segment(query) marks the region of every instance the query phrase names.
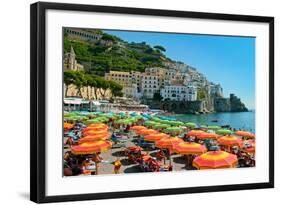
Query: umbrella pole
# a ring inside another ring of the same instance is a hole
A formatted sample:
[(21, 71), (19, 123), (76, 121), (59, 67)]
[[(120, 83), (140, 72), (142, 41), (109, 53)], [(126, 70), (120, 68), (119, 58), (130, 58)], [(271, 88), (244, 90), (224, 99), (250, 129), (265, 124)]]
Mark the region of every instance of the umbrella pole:
[(96, 166), (96, 175), (98, 175), (98, 164), (99, 163), (95, 162)]
[(171, 160), (171, 154), (170, 149), (168, 149), (169, 157), (169, 165), (170, 167), (172, 163)]

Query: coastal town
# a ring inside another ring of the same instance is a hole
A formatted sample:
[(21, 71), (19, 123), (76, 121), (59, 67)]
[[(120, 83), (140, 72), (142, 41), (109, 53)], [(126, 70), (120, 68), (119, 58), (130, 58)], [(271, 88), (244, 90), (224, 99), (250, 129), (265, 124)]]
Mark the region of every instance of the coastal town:
[[(251, 113), (239, 97), (233, 94), (225, 98), (221, 84), (209, 81), (198, 69), (181, 62), (171, 60), (164, 54), (165, 48), (160, 45), (152, 47), (144, 42), (138, 43), (133, 42), (129, 43), (100, 30), (90, 29), (65, 28), (63, 65), (64, 75), (63, 154), (64, 163), (63, 168), (64, 176), (80, 176), (91, 175), (136, 173), (210, 169), (255, 167), (255, 135), (254, 130), (239, 126), (235, 126), (234, 121), (230, 123), (207, 117), (215, 113)], [(191, 116), (205, 117), (205, 121), (193, 121)], [(178, 118), (177, 114), (183, 114), (184, 120)]]
[[(119, 84), (123, 87), (122, 92), (124, 97), (128, 98), (136, 102), (141, 102), (145, 104), (150, 104), (150, 108), (155, 109), (162, 109), (170, 112), (183, 113), (195, 113), (224, 112), (238, 112), (249, 111), (246, 107), (235, 94), (231, 94), (227, 99), (223, 94), (223, 89), (221, 85), (208, 81), (206, 77), (195, 68), (180, 62), (173, 62), (165, 61), (162, 67), (146, 67), (144, 72), (134, 71), (127, 72), (123, 71), (117, 71), (113, 68), (110, 68), (109, 72), (104, 72), (104, 80), (117, 82)], [(64, 54), (64, 70), (81, 71), (85, 70), (83, 65), (77, 62), (75, 51), (71, 45), (70, 51)], [(106, 41), (101, 39), (101, 35), (94, 35), (87, 32), (66, 29), (69, 34), (73, 35), (74, 39), (86, 40), (94, 41), (101, 40), (102, 44), (111, 46), (113, 42), (108, 40)], [(68, 91), (67, 96), (73, 96), (77, 95), (77, 90), (74, 84), (69, 86), (71, 87)], [(95, 100), (96, 96), (90, 95), (84, 91), (81, 96), (84, 99), (89, 98)], [(111, 98), (111, 94), (107, 94), (102, 100), (107, 100)], [(86, 88), (82, 88), (88, 92), (94, 92)]]

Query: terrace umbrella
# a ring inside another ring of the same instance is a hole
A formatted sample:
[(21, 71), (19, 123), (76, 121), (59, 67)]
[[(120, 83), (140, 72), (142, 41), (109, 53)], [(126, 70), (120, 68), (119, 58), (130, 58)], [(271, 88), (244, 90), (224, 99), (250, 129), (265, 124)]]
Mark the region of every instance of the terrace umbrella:
[(165, 137), (161, 139), (157, 141), (156, 140), (155, 146), (162, 149), (168, 149), (168, 153), (170, 160), (169, 160), (170, 162), (170, 166), (171, 164), (171, 159), (170, 157), (171, 153), (170, 153), (173, 148), (174, 145), (178, 143), (183, 142), (183, 140), (177, 137)]
[[(98, 141), (88, 142), (77, 145), (76, 146), (72, 146), (71, 151), (73, 154), (78, 155), (83, 155), (92, 154), (105, 151), (110, 149), (112, 147), (112, 143), (109, 141), (100, 140)], [(96, 174), (98, 174), (98, 167), (96, 163)]]
[(238, 131), (234, 133), (235, 135), (240, 136), (247, 139), (254, 139), (255, 137), (256, 136), (252, 133), (247, 131)]
[(188, 132), (187, 131), (187, 136), (195, 136), (196, 137), (202, 134), (203, 133), (205, 132), (201, 130), (192, 130)]
[(82, 138), (81, 137), (78, 141), (78, 144), (80, 144), (88, 142), (103, 140), (107, 140), (110, 136), (110, 133), (109, 135), (107, 134), (102, 134), (100, 135), (86, 136)]
[(142, 126), (134, 126), (130, 128), (131, 130), (138, 131), (139, 130), (146, 129), (146, 127)]
[(232, 133), (232, 131), (227, 129), (220, 129), (216, 131), (217, 134), (222, 135), (231, 135)]
[(164, 133), (158, 133), (154, 134), (151, 134), (144, 136), (144, 140), (149, 141), (153, 141), (154, 142), (161, 139), (165, 137), (170, 137), (170, 136)]
[(72, 129), (74, 125), (70, 123), (64, 123), (64, 129), (67, 130)]
[(228, 148), (230, 152), (230, 147), (233, 146), (237, 146), (241, 147), (243, 143), (243, 141), (239, 138), (232, 136), (224, 136), (220, 138), (216, 141), (221, 145), (223, 145), (228, 147)]
[(153, 129), (143, 129), (138, 131), (137, 132), (138, 135), (143, 135), (143, 136), (151, 134), (155, 134), (159, 132)]
[(189, 122), (185, 124), (186, 127), (191, 128), (195, 128), (197, 125), (195, 123)]
[(196, 137), (199, 139), (203, 140), (216, 139), (220, 136), (219, 135), (215, 133), (211, 133), (205, 132), (200, 134)]
[(228, 168), (232, 168), (237, 166), (238, 162), (237, 156), (233, 154), (227, 153), (229, 152), (219, 151), (209, 151), (197, 157), (193, 160), (193, 166), (197, 168), (198, 169), (209, 169)]

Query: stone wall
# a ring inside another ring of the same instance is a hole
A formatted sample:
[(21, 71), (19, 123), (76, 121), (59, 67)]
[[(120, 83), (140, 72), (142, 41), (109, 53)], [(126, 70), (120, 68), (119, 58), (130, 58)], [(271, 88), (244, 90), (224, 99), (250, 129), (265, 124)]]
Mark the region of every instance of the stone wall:
[[(70, 97), (70, 96), (72, 97), (76, 96), (77, 97), (82, 97), (84, 99), (95, 99), (99, 100), (106, 99), (110, 99), (112, 95), (111, 94), (110, 90), (107, 90), (104, 98), (100, 91), (98, 89), (95, 96), (95, 89), (93, 88), (87, 87), (83, 87), (81, 90), (81, 96), (78, 96), (78, 90), (75, 85), (71, 85), (69, 86), (68, 87), (67, 96)], [(66, 89), (65, 85), (64, 87), (64, 93), (63, 93), (65, 96)], [(103, 94), (103, 89), (102, 92)]]

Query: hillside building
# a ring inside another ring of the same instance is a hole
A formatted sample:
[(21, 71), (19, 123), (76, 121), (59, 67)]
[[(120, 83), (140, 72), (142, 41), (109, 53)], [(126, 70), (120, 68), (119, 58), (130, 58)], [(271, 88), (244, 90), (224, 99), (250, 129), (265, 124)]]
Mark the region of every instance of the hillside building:
[(70, 70), (79, 71), (84, 70), (84, 66), (78, 63), (76, 59), (76, 55), (72, 46), (71, 47), (70, 52), (65, 54), (64, 57), (64, 70)]

